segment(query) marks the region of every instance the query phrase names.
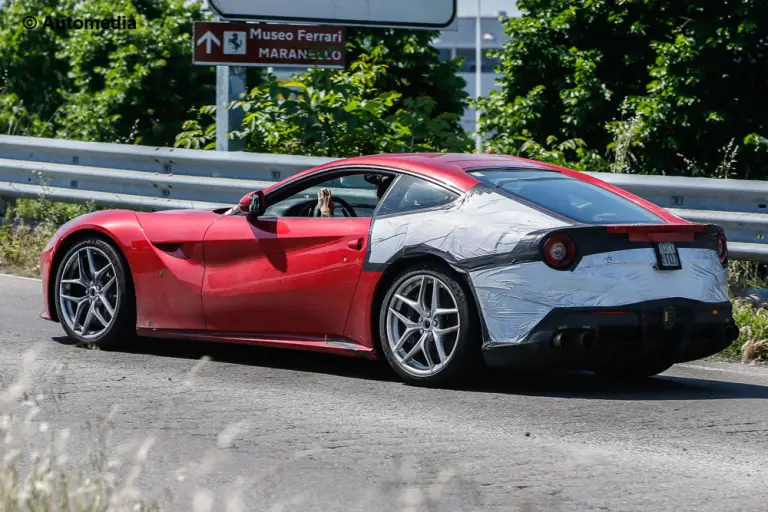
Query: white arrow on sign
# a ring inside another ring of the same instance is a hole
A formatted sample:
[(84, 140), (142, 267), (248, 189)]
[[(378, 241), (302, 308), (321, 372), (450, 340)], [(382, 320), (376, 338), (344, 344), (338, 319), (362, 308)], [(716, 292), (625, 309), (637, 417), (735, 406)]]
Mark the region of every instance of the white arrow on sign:
[(197, 47), (204, 43), (206, 44), (206, 53), (209, 54), (211, 53), (211, 42), (215, 43), (217, 46), (221, 46), (220, 40), (213, 35), (209, 30), (197, 41)]

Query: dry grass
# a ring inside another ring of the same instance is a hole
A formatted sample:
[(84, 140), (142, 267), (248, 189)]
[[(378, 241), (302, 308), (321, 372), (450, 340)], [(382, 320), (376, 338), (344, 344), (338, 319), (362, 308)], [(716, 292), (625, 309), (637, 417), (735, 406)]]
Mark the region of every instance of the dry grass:
[(0, 271), (30, 277), (39, 276), (39, 255), (45, 245), (58, 227), (69, 220), (94, 210), (96, 205), (90, 204), (83, 205), (53, 202), (41, 197), (37, 199), (20, 199), (11, 207), (7, 209), (4, 219), (0, 219)]
[[(43, 370), (36, 364), (36, 348), (24, 354), (17, 379), (0, 394), (0, 434), (3, 438), (0, 449), (0, 509), (7, 512), (48, 511), (85, 512), (130, 511), (139, 512), (160, 510), (172, 502), (173, 492), (166, 493), (164, 503), (148, 498), (138, 486), (138, 481), (147, 462), (156, 437), (151, 432), (136, 442), (116, 448), (115, 455), (109, 455), (111, 425), (114, 409), (110, 411), (95, 425), (88, 425), (90, 443), (81, 459), (72, 459), (67, 447), (71, 432), (70, 428), (55, 429), (47, 423), (35, 420), (45, 409), (60, 402), (61, 398), (59, 392), (64, 384), (62, 368), (56, 365)], [(218, 510), (235, 511), (245, 510), (241, 502), (231, 500), (239, 494), (233, 493), (225, 507)], [(205, 506), (209, 499), (194, 497), (195, 511), (213, 511), (212, 506)], [(201, 361), (192, 369), (191, 376), (201, 366)], [(192, 381), (188, 378), (183, 385), (189, 387)]]
[(40, 276), (39, 259), (40, 253), (47, 242), (56, 230), (56, 226), (48, 222), (34, 224), (21, 220), (13, 220), (0, 225), (0, 271), (30, 277), (36, 277)]
[(732, 301), (734, 308), (734, 317), (741, 330), (740, 337), (727, 349), (726, 354), (734, 358), (740, 358), (742, 362), (763, 361), (768, 361), (768, 312), (764, 307), (757, 308), (746, 300), (736, 299)]
[[(244, 490), (268, 477), (280, 464), (295, 463), (315, 450), (298, 452), (288, 460), (275, 463), (275, 467), (244, 471), (248, 478), (234, 477), (233, 484), (212, 490), (205, 485), (206, 479), (228, 455), (228, 449), (249, 430), (249, 420), (236, 421), (224, 429), (208, 451), (169, 475), (174, 483), (161, 492), (150, 495), (140, 484), (144, 469), (152, 464), (152, 450), (157, 440), (156, 433), (169, 427), (175, 411), (184, 409), (184, 396), (194, 395), (195, 376), (207, 362), (208, 357), (198, 361), (179, 385), (167, 394), (167, 406), (141, 436), (127, 443), (116, 445), (112, 437), (116, 409), (112, 408), (93, 424), (86, 423), (85, 437), (71, 435), (80, 425), (58, 426), (40, 419), (53, 408), (65, 408), (65, 368), (57, 364), (41, 367), (37, 358), (41, 344), (24, 353), (17, 378), (0, 393), (0, 510), (7, 512), (59, 511), (64, 512), (142, 512), (173, 510), (240, 512), (248, 510), (282, 511), (291, 510), (311, 501), (311, 497), (297, 491), (291, 499), (266, 506), (249, 504), (243, 499)], [(392, 502), (392, 510), (415, 512), (445, 510), (445, 490), (460, 488), (476, 505), (480, 496), (478, 485), (455, 468), (440, 467), (433, 481), (424, 481), (424, 467), (416, 467), (416, 460), (399, 461), (386, 477), (365, 492), (355, 509), (368, 510), (373, 502)], [(85, 451), (78, 443), (82, 444), (87, 439)]]

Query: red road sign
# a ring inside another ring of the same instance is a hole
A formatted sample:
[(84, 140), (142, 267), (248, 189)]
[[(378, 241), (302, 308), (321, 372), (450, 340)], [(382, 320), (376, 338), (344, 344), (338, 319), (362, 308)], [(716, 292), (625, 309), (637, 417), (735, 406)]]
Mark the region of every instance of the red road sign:
[(196, 22), (194, 26), (194, 63), (204, 65), (259, 66), (268, 67), (293, 66), (331, 68), (343, 68), (345, 64), (345, 27), (236, 23)]

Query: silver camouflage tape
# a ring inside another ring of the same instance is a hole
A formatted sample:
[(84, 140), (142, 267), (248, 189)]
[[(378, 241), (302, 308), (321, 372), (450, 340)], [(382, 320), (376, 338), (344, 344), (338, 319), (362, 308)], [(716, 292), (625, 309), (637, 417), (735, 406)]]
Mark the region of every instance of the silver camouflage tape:
[(713, 250), (679, 248), (683, 269), (675, 271), (659, 271), (652, 268), (656, 260), (653, 249), (646, 248), (597, 254), (584, 257), (574, 271), (559, 271), (551, 269), (544, 262), (538, 262), (479, 270), (470, 274), (488, 331), (490, 344), (518, 344), (552, 309), (562, 307), (611, 307), (664, 298), (675, 297), (713, 303), (728, 301), (726, 283), (727, 275)]
[(495, 194), (471, 191), (463, 199), (444, 208), (433, 209), (411, 214), (375, 219), (372, 230), (370, 263), (385, 263), (406, 247), (426, 246), (451, 255), (456, 261), (509, 252), (528, 233), (539, 229), (562, 227), (567, 225), (540, 212), (503, 196)]

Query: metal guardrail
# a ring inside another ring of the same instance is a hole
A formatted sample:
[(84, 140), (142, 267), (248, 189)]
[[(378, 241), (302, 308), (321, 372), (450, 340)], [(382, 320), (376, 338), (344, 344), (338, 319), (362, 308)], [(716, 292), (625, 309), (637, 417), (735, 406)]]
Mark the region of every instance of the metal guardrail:
[[(234, 153), (116, 144), (88, 143), (56, 139), (9, 136), (0, 136), (0, 198), (37, 197), (43, 195), (52, 200), (78, 202), (92, 201), (101, 206), (146, 209), (211, 208), (232, 205), (246, 192), (264, 187), (306, 169), (329, 162), (335, 159), (271, 154)], [(634, 193), (690, 221), (717, 224), (723, 227), (728, 237), (731, 257), (735, 259), (768, 262), (768, 181), (734, 180), (600, 173), (588, 173)]]

